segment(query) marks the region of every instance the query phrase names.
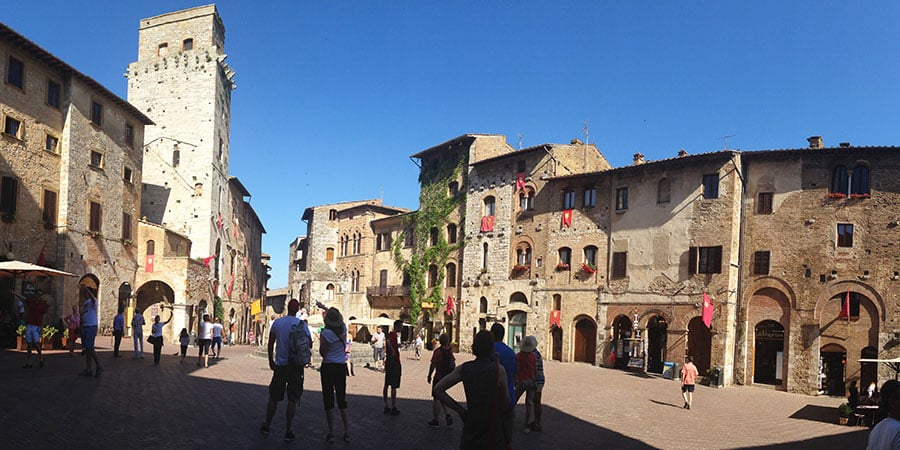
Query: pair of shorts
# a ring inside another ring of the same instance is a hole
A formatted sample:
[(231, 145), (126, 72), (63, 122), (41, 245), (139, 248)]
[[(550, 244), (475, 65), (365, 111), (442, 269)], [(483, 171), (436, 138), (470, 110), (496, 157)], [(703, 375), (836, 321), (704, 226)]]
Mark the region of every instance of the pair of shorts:
[(516, 383), (515, 390), (515, 397), (516, 403), (524, 392), (526, 397), (525, 404), (530, 406), (534, 404), (535, 384), (534, 379), (529, 379), (525, 380), (520, 380)]
[(346, 394), (346, 388), (347, 370), (345, 364), (323, 363), (320, 369), (320, 375), (324, 407), (326, 411), (334, 408), (336, 397), (338, 409), (347, 409)]
[(299, 366), (277, 366), (276, 364), (272, 379), (269, 386), (269, 394), (271, 399), (277, 402), (283, 400), (286, 392), (289, 401), (294, 402), (299, 401), (302, 395), (304, 379), (303, 367)]
[(538, 393), (542, 392), (542, 389), (544, 385), (544, 382), (540, 382), (536, 381), (535, 384), (535, 392)]
[(398, 360), (390, 358), (385, 361), (385, 379), (384, 386), (389, 386), (397, 390), (400, 386), (402, 368)]
[(222, 338), (220, 337), (213, 337), (212, 340), (212, 345), (214, 346), (218, 345), (220, 348), (222, 344)]
[(98, 330), (98, 326), (94, 325), (95, 326), (82, 326), (82, 345), (83, 349), (87, 350), (91, 350), (95, 348), (95, 340)]
[(684, 384), (686, 385), (682, 385), (682, 392), (688, 392), (693, 393), (695, 390), (695, 385), (693, 384)]
[(209, 339), (201, 339), (200, 338), (198, 348), (199, 346), (199, 356), (208, 355), (210, 350), (211, 342), (213, 342)]
[(26, 328), (25, 337), (27, 343), (36, 343), (40, 342), (41, 330), (41, 325), (34, 325), (26, 324)]
[(376, 361), (384, 360), (385, 354), (384, 348), (373, 347), (373, 359)]

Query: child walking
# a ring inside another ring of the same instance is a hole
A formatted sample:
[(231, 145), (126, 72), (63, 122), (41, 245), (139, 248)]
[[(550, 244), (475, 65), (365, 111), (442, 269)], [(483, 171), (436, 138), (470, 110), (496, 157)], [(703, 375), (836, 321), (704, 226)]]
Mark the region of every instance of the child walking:
[(183, 363), (185, 359), (189, 342), (189, 335), (186, 328), (183, 328), (181, 331), (179, 339), (180, 339), (181, 354), (181, 358), (180, 363)]

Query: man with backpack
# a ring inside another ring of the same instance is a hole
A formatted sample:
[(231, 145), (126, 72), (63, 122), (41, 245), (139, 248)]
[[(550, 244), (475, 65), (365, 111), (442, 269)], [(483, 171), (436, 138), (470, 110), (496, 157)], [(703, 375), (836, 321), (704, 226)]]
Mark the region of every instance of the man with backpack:
[(260, 427), (260, 432), (265, 435), (269, 434), (272, 421), (279, 401), (283, 400), (286, 392), (288, 400), (286, 412), (286, 430), (284, 436), (285, 442), (293, 441), (295, 436), (292, 430), (292, 425), (297, 405), (303, 392), (304, 374), (304, 367), (310, 360), (312, 340), (307, 323), (298, 319), (299, 303), (295, 298), (288, 303), (288, 314), (274, 321), (271, 326), (268, 344), (268, 352), (269, 368), (274, 371), (269, 387), (269, 398), (267, 406), (265, 423)]
[[(455, 358), (450, 345), (450, 337), (446, 334), (441, 334), (439, 338), (440, 347), (434, 349), (427, 377), (427, 382), (432, 383), (432, 374), (434, 373), (433, 386), (437, 385), (442, 378), (453, 371), (456, 367)], [(427, 424), (434, 429), (439, 427), (438, 415), (441, 408), (443, 408), (446, 420), (446, 426), (451, 426), (453, 422), (452, 416), (448, 413), (447, 409), (437, 398), (433, 396), (433, 419)]]

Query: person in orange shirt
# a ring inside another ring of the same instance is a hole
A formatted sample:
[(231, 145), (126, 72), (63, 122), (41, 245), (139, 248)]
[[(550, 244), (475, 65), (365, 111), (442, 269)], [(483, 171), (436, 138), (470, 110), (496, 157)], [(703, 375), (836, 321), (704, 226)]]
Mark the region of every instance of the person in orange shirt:
[(682, 384), (681, 388), (683, 397), (685, 402), (683, 408), (686, 409), (690, 409), (692, 402), (692, 395), (695, 389), (695, 381), (698, 374), (697, 367), (693, 364), (691, 356), (687, 356), (686, 361), (681, 370), (681, 376)]

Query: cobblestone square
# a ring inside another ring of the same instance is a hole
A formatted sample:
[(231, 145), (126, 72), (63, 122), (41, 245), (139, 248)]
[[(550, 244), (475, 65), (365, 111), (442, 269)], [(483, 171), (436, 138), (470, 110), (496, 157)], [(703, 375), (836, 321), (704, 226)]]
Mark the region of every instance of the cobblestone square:
[[(398, 397), (399, 417), (382, 415), (382, 373), (356, 366), (356, 376), (347, 378), (351, 443), (327, 444), (318, 372), (306, 370), (305, 391), (294, 427), (298, 439), (289, 445), (281, 440), (284, 429), (284, 403), (280, 403), (269, 437), (260, 435), (257, 428), (263, 420), (270, 374), (265, 359), (254, 355), (251, 346), (224, 347), (223, 357), (204, 370), (196, 365), (196, 348), (191, 348), (184, 365), (173, 354), (178, 346), (165, 345), (162, 362), (154, 367), (151, 353), (139, 360), (131, 359), (130, 340), (123, 341), (124, 357), (113, 359), (109, 337), (97, 338), (104, 370), (101, 378), (78, 377), (85, 361), (61, 351), (47, 351), (45, 368), (23, 369), (25, 353), (9, 350), (0, 353), (0, 396), (4, 404), (0, 440), (5, 448), (284, 448), (457, 449), (462, 424), (432, 429), (426, 425), (431, 413), (426, 358), (416, 361), (411, 351), (403, 352), (403, 378)], [(546, 361), (547, 384), (544, 391), (544, 432), (523, 433), (524, 400), (518, 404), (513, 449), (578, 449), (863, 448), (869, 432), (867, 428), (838, 426), (836, 410), (841, 398), (801, 396), (762, 388), (737, 386), (721, 389), (698, 386), (692, 411), (683, 410), (678, 382), (586, 365)], [(455, 398), (464, 398), (461, 384), (451, 391)], [(459, 355), (459, 361), (471, 359), (469, 355)]]

